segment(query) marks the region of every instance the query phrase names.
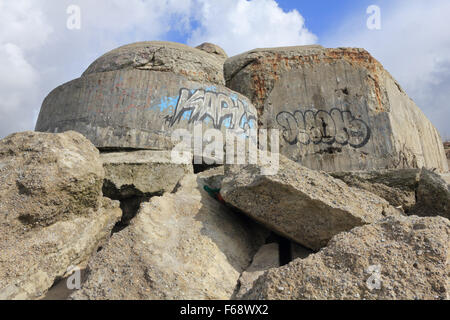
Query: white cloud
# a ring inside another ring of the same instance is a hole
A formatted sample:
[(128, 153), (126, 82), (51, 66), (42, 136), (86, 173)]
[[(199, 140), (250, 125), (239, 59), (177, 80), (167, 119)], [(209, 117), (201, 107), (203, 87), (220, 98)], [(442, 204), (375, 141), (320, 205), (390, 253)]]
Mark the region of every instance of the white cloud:
[(21, 0), (17, 0), (13, 1), (0, 1), (0, 42), (5, 43), (9, 42), (18, 45), (23, 50), (27, 50), (39, 48), (47, 42), (49, 36), (52, 32), (51, 26), (46, 23), (44, 15), (41, 9), (36, 5), (37, 3), (33, 1)]
[(342, 29), (323, 41), (328, 46), (352, 46), (363, 47), (373, 54), (399, 82), (402, 86), (440, 131), (443, 137), (450, 138), (450, 78), (449, 74), (450, 68), (450, 1), (444, 0), (414, 1), (399, 0), (394, 2), (382, 2), (381, 7), (382, 30), (376, 31), (371, 31), (365, 28), (365, 12), (355, 16), (342, 26)]
[(197, 16), (199, 27), (194, 30), (188, 41), (190, 45), (196, 46), (204, 42), (212, 42), (224, 48), (230, 56), (255, 48), (311, 44), (316, 42), (317, 38), (305, 26), (305, 20), (296, 9), (285, 13), (274, 0), (255, 0), (251, 1), (241, 0), (199, 0), (199, 6)]
[(26, 92), (17, 92), (16, 88), (22, 88), (28, 90), (33, 88), (37, 79), (37, 72), (25, 59), (22, 50), (14, 44), (10, 43), (0, 44), (0, 61), (3, 61), (0, 65), (0, 74), (5, 75), (9, 75), (8, 78), (4, 77), (0, 77), (0, 89), (2, 93), (2, 102), (4, 102), (6, 107), (6, 111), (14, 111), (14, 109), (9, 109), (8, 106), (13, 106), (18, 104), (21, 100), (20, 96), (26, 96)]
[[(56, 1), (36, 0), (22, 0), (6, 1), (0, 0), (0, 75), (0, 138), (17, 131), (33, 130), (42, 101), (53, 88), (80, 75), (94, 59), (111, 49), (130, 42), (159, 39), (163, 38), (168, 31), (188, 29), (189, 16), (192, 5), (190, 1), (158, 0), (147, 1), (141, 0), (100, 0), (96, 1), (84, 0), (60, 0)], [(67, 9), (72, 3), (81, 7), (81, 30), (68, 30), (66, 26), (68, 17)]]
[(0, 2), (0, 114), (0, 137), (14, 131), (31, 129), (34, 121), (34, 114), (30, 107), (36, 100), (38, 96), (38, 83), (39, 75), (37, 69), (27, 60), (26, 55), (42, 48), (46, 43), (52, 31), (51, 27), (45, 23), (42, 11), (29, 1), (18, 0), (16, 1)]

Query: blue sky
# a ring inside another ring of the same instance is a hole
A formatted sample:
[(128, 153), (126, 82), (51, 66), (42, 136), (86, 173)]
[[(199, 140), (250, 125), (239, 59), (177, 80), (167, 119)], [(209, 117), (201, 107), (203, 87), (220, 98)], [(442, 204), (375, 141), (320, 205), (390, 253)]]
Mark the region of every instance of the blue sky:
[[(444, 138), (450, 138), (450, 38), (450, 0), (252, 0), (52, 0), (0, 0), (0, 59), (4, 62), (0, 66), (0, 138), (13, 132), (33, 129), (42, 101), (49, 92), (57, 86), (80, 76), (92, 61), (104, 53), (121, 45), (144, 40), (167, 40), (181, 42), (194, 46), (206, 41), (218, 44), (231, 55), (255, 48), (319, 43), (327, 47), (349, 46), (366, 48), (394, 76), (439, 130)], [(381, 30), (369, 30), (366, 26), (368, 5), (379, 5), (381, 12)], [(70, 5), (77, 5), (81, 11), (81, 29), (69, 30), (66, 26), (68, 15), (66, 11)]]
[(279, 6), (285, 10), (288, 11), (296, 9), (302, 14), (306, 21), (307, 27), (315, 33), (320, 39), (325, 36), (331, 33), (342, 25), (342, 22), (349, 16), (361, 15), (361, 26), (365, 26), (366, 20), (361, 13), (365, 13), (367, 6), (374, 4), (379, 4), (383, 1), (351, 0), (340, 0), (336, 1), (320, 0), (316, 0), (312, 1), (308, 0), (277, 0)]

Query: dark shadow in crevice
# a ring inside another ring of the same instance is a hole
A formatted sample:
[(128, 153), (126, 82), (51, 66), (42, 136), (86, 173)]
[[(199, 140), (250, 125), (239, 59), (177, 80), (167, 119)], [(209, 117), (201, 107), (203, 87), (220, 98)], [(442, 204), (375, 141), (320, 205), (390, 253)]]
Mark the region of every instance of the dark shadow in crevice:
[(103, 186), (103, 192), (104, 196), (109, 198), (120, 202), (120, 207), (122, 211), (122, 218), (114, 227), (111, 234), (119, 232), (128, 227), (131, 221), (137, 214), (140, 208), (141, 203), (149, 201), (152, 197), (157, 196), (161, 196), (163, 193), (144, 193), (138, 190), (132, 185), (128, 185), (122, 186), (120, 190), (116, 188), (114, 184), (108, 180), (105, 180)]
[(212, 164), (212, 165), (204, 163), (200, 164), (197, 164), (193, 163), (194, 173), (194, 174), (198, 174), (209, 170), (212, 169), (222, 166), (221, 164)]
[[(282, 236), (272, 231), (265, 241), (265, 244), (278, 243), (279, 247), (279, 260), (280, 266), (286, 265), (293, 261), (292, 249), (292, 240)], [(256, 221), (250, 217), (238, 208), (229, 204), (225, 204), (226, 208), (227, 207), (238, 216), (240, 216), (254, 224), (258, 224), (261, 227), (270, 230), (270, 227), (263, 224), (263, 223)]]
[(116, 147), (100, 147), (96, 149), (98, 149), (100, 153), (104, 154), (111, 153), (129, 152), (144, 151), (151, 151), (151, 149), (139, 148), (134, 148)]
[(272, 233), (268, 239), (267, 238), (266, 244), (273, 243), (278, 243), (279, 249), (279, 262), (280, 266), (283, 266), (288, 264), (293, 261), (292, 252), (292, 244), (291, 240), (288, 239), (273, 232)]
[(198, 174), (209, 170), (212, 169), (223, 166), (223, 164), (217, 164), (218, 160), (213, 158), (207, 157), (202, 156), (204, 157), (199, 158), (195, 156), (194, 155), (192, 163), (194, 171), (194, 174)]
[(293, 261), (292, 260), (292, 254), (291, 241), (288, 239), (281, 237), (280, 236), (279, 247), (279, 258), (280, 266), (283, 266), (288, 264)]
[(128, 227), (131, 221), (137, 214), (140, 208), (141, 203), (149, 201), (152, 196), (137, 196), (124, 199), (112, 199), (120, 201), (120, 206), (122, 210), (122, 217), (120, 221), (113, 227), (111, 234), (113, 234), (121, 231)]

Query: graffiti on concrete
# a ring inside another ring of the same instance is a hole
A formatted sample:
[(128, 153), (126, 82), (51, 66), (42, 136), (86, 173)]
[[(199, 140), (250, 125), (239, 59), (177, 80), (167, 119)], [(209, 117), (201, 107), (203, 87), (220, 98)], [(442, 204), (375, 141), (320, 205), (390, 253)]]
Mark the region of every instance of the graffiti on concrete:
[(231, 93), (231, 95), (215, 91), (209, 91), (201, 89), (195, 90), (191, 90), (183, 88), (180, 91), (178, 102), (172, 115), (166, 117), (166, 121), (171, 127), (182, 120), (186, 120), (190, 124), (199, 122), (203, 122), (207, 123), (212, 122), (212, 126), (216, 129), (220, 129), (224, 127), (236, 131), (248, 132), (248, 130), (256, 127), (257, 120), (256, 109), (250, 107), (248, 103), (239, 99), (237, 95)]
[(349, 145), (354, 148), (360, 148), (366, 145), (371, 137), (371, 128), (362, 120), (354, 117), (350, 111), (344, 111), (334, 108), (329, 111), (321, 110), (308, 110), (304, 111), (298, 110), (292, 113), (285, 111), (278, 114), (276, 118), (278, 124), (283, 130), (283, 137), (286, 142), (292, 145), (300, 144), (307, 145), (313, 144), (317, 145), (322, 143), (331, 145), (335, 143), (342, 145), (342, 146)]
[(416, 155), (412, 152), (406, 147), (405, 143), (402, 148), (399, 152), (397, 157), (393, 162), (393, 168), (398, 169), (403, 168), (401, 169), (410, 168), (419, 168)]

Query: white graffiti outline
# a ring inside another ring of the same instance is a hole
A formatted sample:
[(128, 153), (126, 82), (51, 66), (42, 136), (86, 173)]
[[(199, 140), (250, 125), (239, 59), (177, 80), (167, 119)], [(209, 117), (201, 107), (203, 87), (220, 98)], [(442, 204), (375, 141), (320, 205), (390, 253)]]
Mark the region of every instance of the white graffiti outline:
[(196, 90), (190, 90), (183, 87), (180, 91), (179, 99), (173, 115), (166, 117), (166, 121), (171, 127), (178, 123), (183, 119), (187, 120), (189, 124), (207, 121), (212, 121), (214, 129), (220, 129), (224, 126), (231, 130), (247, 132), (256, 126), (257, 120), (256, 110), (252, 111), (249, 105), (236, 97), (233, 97), (221, 92), (206, 91), (202, 89)]

